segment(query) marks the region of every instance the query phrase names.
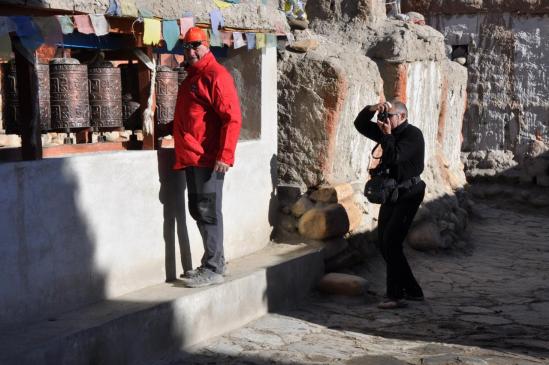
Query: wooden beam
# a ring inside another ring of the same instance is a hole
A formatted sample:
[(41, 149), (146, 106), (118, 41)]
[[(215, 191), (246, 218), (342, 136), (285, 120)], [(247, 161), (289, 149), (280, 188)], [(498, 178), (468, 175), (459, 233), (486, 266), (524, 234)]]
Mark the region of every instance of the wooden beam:
[(19, 101), (19, 111), (22, 145), (22, 156), (23, 160), (35, 160), (42, 159), (42, 148), (40, 118), (39, 99), (39, 89), (38, 78), (35, 66), (31, 63), (33, 57), (36, 63), (36, 58), (34, 52), (23, 55), (24, 49), (19, 38), (11, 33), (13, 51), (15, 55), (17, 84)]

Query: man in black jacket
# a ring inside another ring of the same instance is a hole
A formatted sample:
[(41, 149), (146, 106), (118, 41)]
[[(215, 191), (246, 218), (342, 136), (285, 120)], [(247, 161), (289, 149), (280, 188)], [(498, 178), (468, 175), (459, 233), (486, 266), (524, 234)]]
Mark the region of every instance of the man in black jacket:
[[(421, 130), (407, 122), (407, 107), (402, 102), (394, 101), (367, 106), (360, 112), (355, 121), (355, 127), (362, 134), (380, 144), (383, 150), (381, 165), (398, 184), (398, 199), (394, 202), (387, 202), (381, 205), (378, 220), (378, 236), (381, 253), (386, 262), (387, 272), (387, 286), (386, 299), (377, 306), (382, 309), (392, 309), (406, 306), (404, 299), (413, 300), (424, 300), (423, 291), (417, 282), (403, 253), (403, 243), (416, 213), (424, 197), (426, 184), (419, 178), (424, 169), (425, 144)], [(372, 118), (378, 112), (377, 122), (373, 122)]]

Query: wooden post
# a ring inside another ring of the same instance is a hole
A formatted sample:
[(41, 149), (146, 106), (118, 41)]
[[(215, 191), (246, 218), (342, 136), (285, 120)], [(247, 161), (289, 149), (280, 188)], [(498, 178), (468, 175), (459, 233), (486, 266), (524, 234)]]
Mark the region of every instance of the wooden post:
[(43, 152), (42, 149), (39, 102), (39, 89), (38, 78), (35, 66), (27, 57), (32, 57), (36, 63), (35, 53), (23, 55), (24, 49), (18, 37), (12, 34), (12, 45), (15, 56), (18, 94), (20, 108), (19, 113), (21, 130), (22, 148), (22, 156), (23, 160), (35, 160), (42, 159)]
[[(138, 74), (139, 96), (139, 101), (141, 105), (139, 110), (142, 117), (143, 113), (147, 107), (147, 104), (149, 96), (151, 79), (151, 72), (147, 66), (141, 61), (138, 64)], [(143, 149), (148, 150), (155, 149), (155, 141), (156, 123), (153, 118), (154, 127), (153, 127), (152, 134), (143, 136)], [(145, 52), (152, 61), (153, 56), (152, 47), (147, 47)], [(153, 95), (152, 98), (153, 101), (152, 106), (153, 113), (155, 111), (156, 107), (155, 103), (156, 95)]]

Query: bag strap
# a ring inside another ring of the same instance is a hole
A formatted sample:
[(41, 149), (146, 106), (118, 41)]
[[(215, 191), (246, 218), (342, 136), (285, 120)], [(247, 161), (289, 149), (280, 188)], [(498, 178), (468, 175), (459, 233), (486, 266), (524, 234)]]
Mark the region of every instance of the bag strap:
[(382, 156), (378, 157), (375, 157), (374, 154), (375, 150), (380, 146), (380, 143), (377, 143), (373, 148), (371, 152), (371, 154), (372, 158), (377, 159), (381, 159)]

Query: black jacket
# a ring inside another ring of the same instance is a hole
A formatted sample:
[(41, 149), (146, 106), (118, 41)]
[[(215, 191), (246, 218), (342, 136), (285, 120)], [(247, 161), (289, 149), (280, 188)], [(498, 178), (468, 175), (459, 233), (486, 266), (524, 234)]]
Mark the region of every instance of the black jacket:
[(391, 134), (387, 135), (383, 134), (375, 122), (370, 121), (376, 112), (369, 111), (369, 105), (360, 112), (355, 120), (355, 128), (362, 134), (368, 138), (380, 144), (383, 149), (382, 164), (389, 169), (389, 174), (399, 183), (409, 179), (415, 176), (420, 176), (424, 169), (424, 165), (425, 145), (423, 135), (420, 129), (410, 124), (406, 121), (391, 131)]

